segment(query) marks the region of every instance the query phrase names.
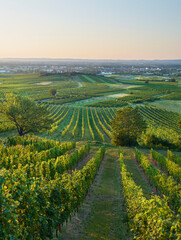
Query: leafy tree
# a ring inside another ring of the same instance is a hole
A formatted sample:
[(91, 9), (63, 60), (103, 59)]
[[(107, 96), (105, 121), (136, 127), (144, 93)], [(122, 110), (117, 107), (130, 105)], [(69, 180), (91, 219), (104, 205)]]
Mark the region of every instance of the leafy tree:
[(56, 91), (57, 93), (56, 89), (50, 89), (50, 93), (52, 96), (56, 96)]
[(175, 78), (171, 78), (170, 80), (169, 78), (169, 82), (176, 82), (176, 79)]
[(133, 108), (130, 106), (117, 110), (116, 114), (112, 122), (112, 132), (113, 130), (112, 139), (112, 143), (116, 145), (128, 145), (128, 146), (137, 144), (137, 140), (138, 136), (140, 136), (142, 132), (146, 130), (146, 124), (142, 117), (139, 113), (137, 108)]
[(51, 128), (51, 124), (53, 123), (53, 120), (48, 117), (48, 112), (46, 108), (42, 106), (37, 105), (34, 101), (29, 98), (20, 96), (17, 96), (12, 93), (6, 95), (6, 101), (0, 104), (0, 112), (5, 115), (5, 117), (14, 123), (17, 129), (20, 136), (21, 136), (29, 132), (35, 132)]

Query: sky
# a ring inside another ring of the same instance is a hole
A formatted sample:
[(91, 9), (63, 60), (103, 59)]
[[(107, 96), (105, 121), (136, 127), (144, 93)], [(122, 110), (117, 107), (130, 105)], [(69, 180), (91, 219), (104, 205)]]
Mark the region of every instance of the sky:
[(111, 59), (120, 60), (161, 59), (181, 59), (181, 0), (28, 0), (0, 0), (0, 58), (64, 58), (87, 59)]

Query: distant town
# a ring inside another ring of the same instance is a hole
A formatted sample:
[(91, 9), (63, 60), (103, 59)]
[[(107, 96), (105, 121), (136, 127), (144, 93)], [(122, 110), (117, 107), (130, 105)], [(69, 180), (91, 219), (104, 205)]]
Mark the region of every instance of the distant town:
[(38, 72), (55, 73), (69, 73), (73, 72), (78, 73), (90, 73), (103, 75), (122, 74), (127, 74), (138, 75), (142, 74), (147, 75), (153, 75), (168, 76), (172, 75), (181, 76), (181, 60), (160, 60), (150, 61), (146, 60), (138, 61), (137, 60), (133, 61), (124, 61), (118, 60), (120, 61), (112, 60), (82, 60), (76, 59), (78, 60), (68, 59), (0, 59), (0, 74), (7, 73), (34, 73)]

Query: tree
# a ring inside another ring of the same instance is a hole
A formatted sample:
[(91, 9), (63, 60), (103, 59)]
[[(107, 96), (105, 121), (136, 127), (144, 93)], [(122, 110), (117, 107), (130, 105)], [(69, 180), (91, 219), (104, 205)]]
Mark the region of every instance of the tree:
[(130, 106), (117, 110), (116, 114), (113, 120), (112, 121), (112, 132), (113, 130), (112, 139), (112, 143), (116, 145), (128, 145), (128, 146), (137, 144), (137, 140), (138, 136), (140, 136), (142, 132), (146, 130), (146, 124), (142, 117), (139, 113), (137, 108), (133, 108)]
[(21, 136), (29, 132), (36, 132), (41, 130), (50, 129), (53, 122), (53, 120), (48, 117), (48, 112), (46, 108), (42, 106), (37, 105), (34, 101), (29, 98), (15, 95), (11, 93), (6, 95), (6, 100), (2, 103), (0, 105), (0, 112), (5, 115), (5, 117), (14, 123), (17, 129), (20, 136)]
[(176, 79), (175, 78), (171, 78), (170, 80), (169, 78), (169, 82), (176, 82)]
[(50, 93), (52, 96), (56, 96), (56, 91), (57, 93), (56, 89), (50, 89)]

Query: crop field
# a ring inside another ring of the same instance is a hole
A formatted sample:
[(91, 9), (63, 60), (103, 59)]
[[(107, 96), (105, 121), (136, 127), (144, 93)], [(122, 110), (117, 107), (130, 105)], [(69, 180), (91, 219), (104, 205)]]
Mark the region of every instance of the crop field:
[[(61, 108), (67, 107), (67, 114), (64, 118), (68, 121), (73, 110), (71, 107), (80, 107), (79, 119), (77, 119), (77, 125), (81, 126), (82, 115), (86, 115), (87, 109), (86, 111), (87, 106), (90, 119), (90, 125), (93, 125), (92, 128), (96, 128), (95, 123), (100, 124), (99, 118), (103, 119), (103, 124), (106, 124), (107, 120), (109, 125), (113, 115), (109, 115), (112, 110), (115, 115), (115, 108), (118, 108), (126, 106), (130, 104), (134, 105), (152, 103), (156, 102), (159, 107), (163, 101), (171, 95), (176, 97), (181, 95), (181, 87), (177, 83), (157, 82), (146, 84), (143, 82), (138, 81), (138, 79), (132, 80), (121, 80), (122, 77), (118, 78), (118, 76), (106, 77), (93, 75), (77, 74), (70, 75), (52, 74), (16, 74), (0, 75), (1, 88), (0, 97), (2, 102), (6, 93), (13, 92), (16, 94), (28, 96), (41, 103), (49, 106), (50, 113), (55, 120), (54, 126), (60, 125), (61, 129), (60, 133), (62, 132), (65, 125), (64, 119), (59, 118), (61, 113), (63, 118), (64, 113)], [(2, 132), (13, 129), (13, 125), (10, 123), (0, 115), (0, 131)], [(175, 107), (171, 108), (174, 104), (172, 97), (171, 100), (167, 100), (168, 104), (164, 107), (170, 111), (174, 111), (179, 112), (179, 104)], [(51, 88), (55, 88), (57, 91), (56, 97), (53, 97), (49, 92)], [(73, 125), (75, 119), (72, 119), (71, 125)], [(97, 113), (94, 111), (98, 111), (98, 116), (93, 116)], [(119, 98), (119, 94), (123, 94), (123, 96)], [(60, 111), (56, 111), (55, 105), (57, 105), (57, 109)], [(77, 117), (77, 111), (73, 114)], [(90, 139), (87, 135), (85, 139)], [(51, 112), (54, 111), (54, 116)], [(100, 129), (104, 128), (102, 125)], [(84, 111), (81, 110), (85, 107)]]
[[(106, 107), (72, 107), (69, 105), (49, 105), (48, 108), (50, 112), (50, 117), (53, 118), (54, 122), (51, 130), (41, 136), (46, 136), (47, 133), (49, 137), (54, 138), (59, 137), (59, 139), (67, 141), (68, 140), (82, 141), (86, 140), (104, 142), (110, 142), (111, 136), (111, 123), (116, 113), (116, 108)], [(181, 134), (181, 129), (179, 128), (177, 123), (181, 120), (180, 114), (171, 112), (160, 108), (145, 105), (145, 106), (140, 105), (138, 108), (141, 115), (143, 116), (147, 123), (156, 127), (159, 126), (165, 128), (163, 129), (172, 130), (177, 134)]]
[[(68, 239), (91, 239), (92, 233), (95, 233), (95, 239), (99, 239), (106, 233), (105, 239), (125, 239), (142, 236), (145, 240), (148, 237), (163, 236), (163, 239), (179, 239), (180, 233), (180, 220), (179, 213), (181, 204), (180, 199), (181, 192), (180, 188), (181, 178), (181, 157), (176, 155), (169, 151), (166, 156), (152, 149), (149, 155), (136, 149), (123, 148), (119, 149), (108, 146), (98, 146), (94, 144), (69, 142), (62, 142), (44, 139), (37, 137), (14, 137), (8, 139), (6, 148), (2, 143), (0, 147), (1, 149), (1, 216), (3, 223), (4, 228), (1, 236), (6, 237), (11, 229), (11, 236), (15, 239), (22, 239), (25, 235), (29, 238), (38, 238), (43, 239), (47, 238)], [(146, 223), (149, 223), (149, 229), (155, 229), (155, 231), (147, 231)], [(121, 172), (122, 186), (120, 185), (119, 176)], [(110, 213), (116, 208), (114, 215)], [(125, 203), (120, 202), (124, 197)], [(116, 160), (119, 153), (119, 161)], [(163, 199), (162, 194), (166, 195)], [(127, 222), (123, 219), (128, 218)], [(121, 188), (123, 190), (120, 195)], [(82, 230), (82, 223), (84, 227)], [(128, 229), (131, 228), (132, 232)]]
[(180, 134), (181, 134), (181, 130), (178, 125), (178, 122), (181, 121), (181, 116), (180, 114), (165, 110), (160, 108), (149, 106), (139, 106), (139, 111), (147, 121), (156, 126), (161, 126), (168, 129), (171, 129)]
[(115, 113), (115, 109), (109, 108), (103, 108), (75, 107), (71, 107), (71, 105), (52, 105), (48, 107), (50, 113), (49, 117), (53, 118), (54, 122), (51, 129), (48, 132), (49, 136), (59, 136), (60, 140), (65, 140), (69, 139), (78, 141), (89, 140), (106, 142), (110, 142), (111, 136), (111, 121)]
[(164, 109), (166, 109), (170, 111), (177, 112), (181, 114), (181, 100), (175, 100), (169, 101), (171, 100), (163, 100), (165, 99), (157, 101), (156, 101), (152, 103), (152, 105), (160, 107)]
[[(53, 120), (50, 129), (39, 132), (32, 132), (23, 136), (18, 136), (15, 124), (7, 119), (0, 112), (0, 239), (4, 240), (15, 239), (54, 239), (67, 240), (72, 239), (85, 240), (111, 240), (154, 239), (165, 240), (170, 239), (176, 240), (181, 238), (181, 129), (178, 124), (181, 120), (179, 98), (181, 91), (181, 86), (176, 82), (165, 82), (165, 78), (159, 76), (150, 78), (148, 83), (144, 82), (149, 79), (145, 76), (117, 75), (119, 74), (105, 76), (89, 74), (68, 73), (64, 74), (44, 73), (29, 73), (27, 74), (0, 74), (0, 101), (4, 103), (6, 93), (12, 92), (18, 95), (27, 96), (34, 100), (37, 105), (45, 107), (48, 111), (49, 118)], [(112, 122), (118, 110), (126, 106), (136, 108), (147, 124), (147, 132), (141, 135), (138, 146), (112, 146)], [(56, 89), (56, 97), (51, 94), (51, 89)]]

